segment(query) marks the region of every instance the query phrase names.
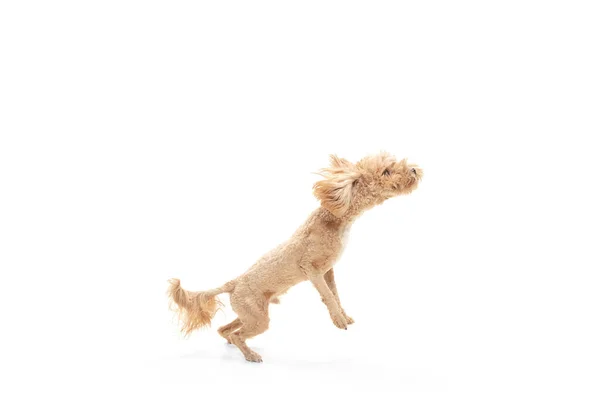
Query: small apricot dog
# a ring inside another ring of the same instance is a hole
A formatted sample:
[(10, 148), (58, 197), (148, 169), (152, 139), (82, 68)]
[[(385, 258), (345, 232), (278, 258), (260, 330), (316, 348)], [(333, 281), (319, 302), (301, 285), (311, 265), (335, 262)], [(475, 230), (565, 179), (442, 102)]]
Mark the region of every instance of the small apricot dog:
[(314, 194), (321, 204), (289, 240), (263, 256), (246, 272), (216, 289), (200, 292), (193, 292), (182, 289), (179, 279), (170, 279), (168, 293), (182, 324), (182, 332), (187, 335), (199, 328), (209, 325), (216, 311), (223, 305), (215, 296), (229, 292), (231, 305), (238, 318), (217, 330), (220, 335), (240, 349), (247, 361), (262, 362), (262, 357), (247, 346), (246, 340), (265, 332), (269, 327), (268, 303), (279, 303), (278, 297), (300, 282), (309, 280), (319, 293), (328, 310), (333, 323), (337, 328), (344, 329), (354, 322), (342, 308), (336, 287), (333, 267), (343, 250), (349, 229), (355, 219), (365, 211), (392, 197), (412, 192), (418, 185), (423, 175), (422, 170), (416, 165), (407, 163), (406, 159), (398, 161), (390, 154), (383, 152), (376, 155), (368, 156), (354, 164), (334, 155), (330, 155), (330, 166), (318, 172), (324, 178), (315, 183), (313, 188)]

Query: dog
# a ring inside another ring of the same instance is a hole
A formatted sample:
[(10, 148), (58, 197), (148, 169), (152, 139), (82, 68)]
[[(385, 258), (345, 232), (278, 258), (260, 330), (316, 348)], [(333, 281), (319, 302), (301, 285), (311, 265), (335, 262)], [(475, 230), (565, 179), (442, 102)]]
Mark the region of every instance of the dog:
[(280, 303), (278, 298), (294, 285), (307, 280), (316, 288), (328, 310), (333, 323), (337, 328), (344, 329), (355, 321), (342, 309), (334, 278), (334, 266), (345, 245), (345, 239), (352, 224), (363, 212), (393, 197), (410, 193), (416, 189), (423, 175), (422, 169), (404, 159), (400, 161), (388, 153), (383, 152), (368, 156), (355, 163), (334, 155), (330, 155), (330, 166), (319, 171), (323, 179), (314, 184), (313, 191), (320, 205), (290, 239), (266, 254), (242, 275), (218, 288), (201, 292), (186, 291), (182, 288), (179, 279), (169, 279), (168, 297), (182, 324), (182, 331), (186, 336), (196, 329), (210, 325), (211, 320), (222, 304), (216, 296), (223, 293), (229, 293), (231, 306), (239, 318), (218, 329), (218, 333), (230, 343), (238, 347), (249, 362), (262, 362), (261, 356), (247, 346), (246, 340), (265, 332), (269, 325), (269, 303)]

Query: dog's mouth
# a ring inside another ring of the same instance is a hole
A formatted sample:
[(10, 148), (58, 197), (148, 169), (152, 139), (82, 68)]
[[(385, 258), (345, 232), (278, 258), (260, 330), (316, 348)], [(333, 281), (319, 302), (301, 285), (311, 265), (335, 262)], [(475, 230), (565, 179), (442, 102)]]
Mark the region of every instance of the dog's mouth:
[(386, 197), (393, 197), (414, 190), (416, 186), (417, 186), (421, 179), (421, 176), (417, 171), (414, 176), (410, 178), (406, 184), (396, 183), (392, 184), (392, 186), (390, 190), (386, 192)]
[(392, 189), (384, 191), (384, 197), (389, 199), (390, 198), (395, 197), (399, 195), (403, 192), (402, 187), (402, 186), (398, 184), (394, 184), (391, 188)]

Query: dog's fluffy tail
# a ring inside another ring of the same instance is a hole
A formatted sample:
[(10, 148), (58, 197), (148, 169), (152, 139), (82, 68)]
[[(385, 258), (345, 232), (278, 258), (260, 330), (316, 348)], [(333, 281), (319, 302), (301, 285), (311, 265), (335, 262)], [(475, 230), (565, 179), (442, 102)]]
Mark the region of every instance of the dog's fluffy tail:
[(171, 300), (171, 308), (178, 314), (181, 325), (181, 331), (186, 336), (195, 330), (210, 325), (212, 319), (216, 313), (223, 305), (216, 297), (218, 294), (231, 291), (232, 286), (231, 282), (220, 288), (202, 292), (194, 292), (188, 291), (182, 288), (179, 279), (170, 279), (167, 294)]

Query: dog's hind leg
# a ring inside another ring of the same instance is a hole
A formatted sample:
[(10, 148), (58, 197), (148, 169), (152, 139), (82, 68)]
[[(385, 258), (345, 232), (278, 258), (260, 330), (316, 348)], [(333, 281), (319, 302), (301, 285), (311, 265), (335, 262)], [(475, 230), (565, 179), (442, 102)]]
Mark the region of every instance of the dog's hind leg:
[(234, 310), (238, 315), (242, 325), (238, 330), (230, 334), (229, 339), (231, 343), (237, 346), (243, 354), (246, 360), (254, 362), (262, 362), (261, 356), (249, 348), (246, 343), (246, 340), (267, 331), (269, 324), (268, 307), (268, 303), (265, 299), (260, 299), (255, 303), (251, 305), (232, 296), (231, 303)]
[(241, 350), (246, 360), (254, 362), (262, 362), (262, 359), (260, 355), (249, 348), (245, 341), (250, 338), (258, 335), (267, 330), (269, 321), (268, 316), (264, 315), (265, 316), (252, 316), (252, 318), (247, 318), (240, 329), (230, 335), (231, 342)]
[(226, 339), (229, 344), (231, 344), (229, 337), (232, 333), (242, 326), (242, 321), (238, 318), (235, 319), (235, 320), (228, 324), (223, 326), (218, 329), (218, 333), (224, 338)]

